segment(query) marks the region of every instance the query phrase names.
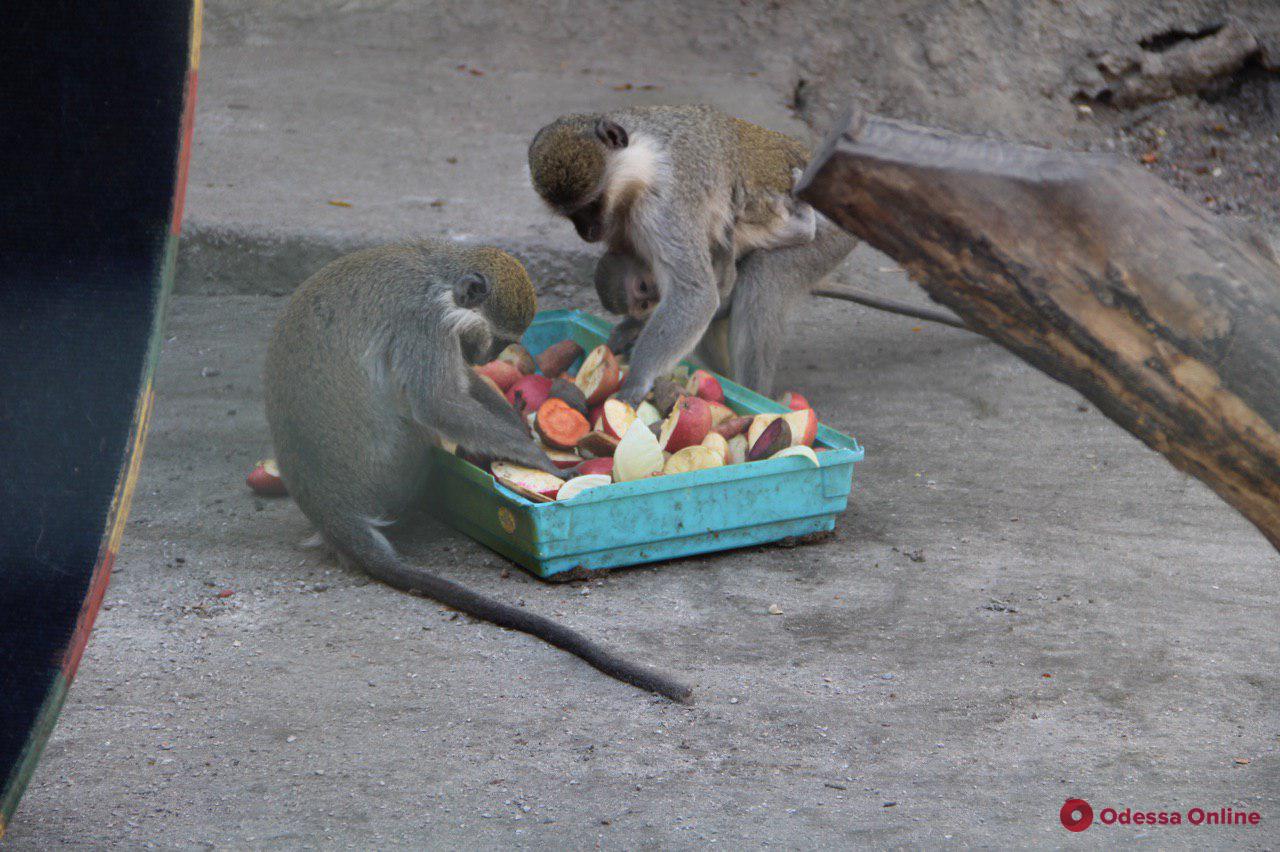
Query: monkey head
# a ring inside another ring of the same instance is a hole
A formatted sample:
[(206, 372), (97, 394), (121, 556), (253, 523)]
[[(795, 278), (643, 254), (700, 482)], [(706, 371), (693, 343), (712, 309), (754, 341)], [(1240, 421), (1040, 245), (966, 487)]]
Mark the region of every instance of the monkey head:
[(641, 321), (646, 320), (656, 307), (659, 299), (652, 273), (644, 263), (632, 254), (610, 251), (601, 256), (596, 267), (594, 281), (598, 296), (603, 307), (611, 313), (622, 315)]
[(464, 358), (471, 364), (483, 363), (493, 358), (508, 345), (519, 341), (536, 313), (536, 293), (532, 281), (521, 263), (511, 255), (496, 248), (479, 247), (464, 250), (456, 269), (452, 270), (450, 296), (453, 309), (458, 311), (455, 321)]
[(581, 238), (588, 242), (598, 242), (606, 236), (605, 197), (606, 158), (609, 153), (626, 148), (629, 141), (627, 132), (616, 122), (602, 115), (566, 115), (541, 128), (529, 146), (528, 157), (532, 183), (541, 198), (556, 212), (570, 219)]

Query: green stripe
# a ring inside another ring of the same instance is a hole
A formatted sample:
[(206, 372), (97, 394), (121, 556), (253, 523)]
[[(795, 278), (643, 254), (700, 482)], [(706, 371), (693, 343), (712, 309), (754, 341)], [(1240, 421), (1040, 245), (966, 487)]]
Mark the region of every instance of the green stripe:
[(41, 708), (30, 735), (17, 763), (6, 782), (0, 801), (0, 837), (3, 836), (5, 826), (10, 823), (19, 801), (32, 775), (66, 698), (69, 684), (62, 672), (57, 671), (52, 686)]

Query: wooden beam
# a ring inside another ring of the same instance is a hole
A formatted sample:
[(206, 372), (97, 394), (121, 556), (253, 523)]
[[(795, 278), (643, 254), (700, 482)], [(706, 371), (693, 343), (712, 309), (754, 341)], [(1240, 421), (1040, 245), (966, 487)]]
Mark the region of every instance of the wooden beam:
[(1182, 469), (1201, 479), (1280, 547), (1280, 264), (1265, 239), (1238, 223), (1216, 217), (1137, 166), (1111, 157), (1068, 153), (958, 136), (854, 111), (837, 126), (802, 178), (797, 194), (852, 233), (893, 258), (935, 299), (959, 315), (969, 327), (990, 337), (1046, 373), (1076, 388), (1104, 413)]

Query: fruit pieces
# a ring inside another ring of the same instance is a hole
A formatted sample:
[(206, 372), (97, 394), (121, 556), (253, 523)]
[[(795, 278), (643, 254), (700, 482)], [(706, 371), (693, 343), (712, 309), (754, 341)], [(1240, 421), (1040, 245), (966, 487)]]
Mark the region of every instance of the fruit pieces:
[(819, 466), (819, 461), (815, 452), (811, 447), (804, 445), (796, 445), (784, 449), (771, 456), (771, 458), (780, 458), (798, 456), (808, 459), (815, 467)]
[(577, 477), (565, 483), (560, 489), (556, 497), (558, 501), (571, 499), (584, 491), (594, 488), (611, 484), (612, 480), (611, 476), (602, 474), (586, 474)]
[(727, 444), (727, 453), (726, 464), (741, 464), (746, 462), (746, 458), (749, 447), (745, 434), (739, 434), (730, 439)]
[(713, 431), (706, 435), (700, 445), (715, 450), (721, 457), (723, 463), (728, 463), (728, 442), (723, 436)]
[(652, 402), (644, 401), (635, 409), (637, 417), (647, 425), (651, 425), (662, 420), (662, 415)]
[(780, 415), (775, 413), (759, 414), (753, 418), (747, 432), (748, 442), (753, 448), (763, 430), (777, 420), (781, 419), (788, 423), (793, 445), (811, 445), (815, 439), (818, 422), (816, 414), (812, 409), (804, 409)]
[(504, 394), (518, 381), (523, 377), (517, 366), (502, 360), (496, 360), (474, 368), (480, 375), (490, 378), (497, 385), (499, 392)]
[(750, 449), (747, 454), (747, 461), (755, 461), (771, 457), (776, 453), (792, 445), (792, 436), (790, 427), (785, 418), (778, 417), (773, 420), (762, 430), (754, 442), (750, 442)]
[(723, 404), (725, 397), (720, 383), (716, 377), (706, 370), (699, 369), (692, 373), (685, 385), (686, 393), (693, 395), (712, 403)]
[(620, 439), (631, 425), (637, 418), (637, 413), (631, 406), (621, 400), (611, 398), (604, 401), (601, 407), (600, 424), (600, 430), (606, 434)]
[(738, 435), (744, 434), (749, 428), (753, 422), (754, 418), (750, 416), (735, 416), (725, 420), (717, 424), (713, 425), (713, 431), (726, 439), (731, 439)]
[(557, 449), (550, 447), (542, 447), (555, 466), (561, 469), (568, 469), (576, 467), (582, 460), (578, 455), (572, 452)]
[(621, 440), (601, 431), (591, 431), (584, 436), (577, 442), (577, 449), (594, 457), (613, 457)]
[(711, 428), (711, 413), (709, 405), (705, 400), (694, 396), (684, 396), (664, 422), (659, 439), (659, 443), (662, 449), (674, 453), (688, 446), (700, 444)]
[(659, 379), (654, 384), (652, 391), (653, 402), (652, 403), (662, 417), (668, 416), (674, 407), (685, 394), (682, 386), (666, 379)]
[(801, 410), (811, 408), (809, 401), (802, 394), (792, 391), (788, 391), (776, 400), (792, 410)]
[(605, 456), (583, 461), (577, 468), (577, 473), (581, 476), (601, 474), (612, 477), (614, 465), (614, 459), (609, 456)]
[(707, 469), (722, 466), (724, 462), (724, 455), (719, 451), (711, 447), (700, 445), (686, 447), (674, 453), (665, 463), (663, 469), (663, 474), (667, 475)]
[(584, 415), (559, 398), (549, 397), (538, 409), (535, 421), (535, 429), (540, 438), (549, 446), (562, 450), (569, 450), (576, 447), (580, 439), (591, 430)]
[(621, 370), (617, 359), (607, 346), (599, 345), (589, 353), (577, 375), (575, 382), (586, 398), (588, 405), (592, 406), (601, 404), (621, 387)]
[(257, 462), (246, 478), (246, 484), (257, 494), (263, 496), (283, 496), (287, 494), (287, 489), (282, 480), (278, 466), (274, 459), (264, 459)]
[(549, 379), (557, 378), (566, 371), (583, 353), (582, 346), (571, 340), (563, 340), (545, 349), (537, 358), (537, 364), (541, 374)]
[(589, 409), (585, 397), (575, 383), (562, 378), (553, 379), (549, 393), (550, 397), (561, 399), (585, 417), (589, 417)]
[(519, 343), (508, 345), (498, 356), (498, 360), (508, 363), (515, 367), (521, 375), (529, 375), (535, 373), (537, 369), (537, 363), (527, 349)]
[(491, 470), (496, 480), (510, 489), (535, 502), (548, 502), (553, 501), (561, 488), (566, 481), (549, 473), (503, 461), (495, 461), (491, 466)]
[(637, 420), (633, 423), (619, 443), (614, 455), (613, 478), (619, 483), (647, 478), (661, 472), (664, 461), (661, 447), (650, 429)]
[(536, 410), (544, 403), (549, 396), (553, 384), (551, 379), (540, 375), (530, 375), (522, 378), (512, 385), (506, 395), (508, 402), (513, 405), (517, 412), (523, 415)]

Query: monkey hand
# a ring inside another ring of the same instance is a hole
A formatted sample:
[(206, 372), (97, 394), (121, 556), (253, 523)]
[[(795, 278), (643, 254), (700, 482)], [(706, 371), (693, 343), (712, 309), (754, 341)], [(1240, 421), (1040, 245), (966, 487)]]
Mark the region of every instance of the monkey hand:
[(644, 326), (642, 322), (630, 317), (626, 317), (615, 326), (606, 344), (611, 351), (616, 354), (625, 354), (630, 352)]
[(654, 379), (646, 376), (638, 372), (633, 364), (616, 397), (634, 408), (646, 399), (652, 388)]

